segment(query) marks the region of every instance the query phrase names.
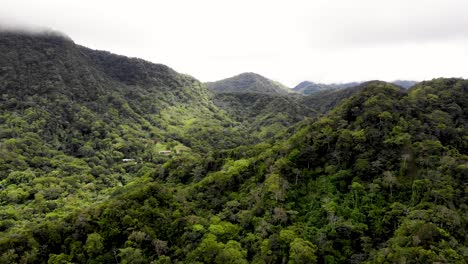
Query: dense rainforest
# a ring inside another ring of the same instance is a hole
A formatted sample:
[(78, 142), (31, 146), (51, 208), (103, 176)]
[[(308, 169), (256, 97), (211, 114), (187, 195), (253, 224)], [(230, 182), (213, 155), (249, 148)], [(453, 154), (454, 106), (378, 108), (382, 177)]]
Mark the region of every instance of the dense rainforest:
[(408, 89), (387, 82), (373, 81), (346, 88), (319, 91), (307, 96), (276, 90), (281, 85), (250, 74), (248, 82), (230, 79), (231, 83), (248, 83), (249, 90), (234, 92), (231, 88), (214, 91), (192, 77), (178, 73), (166, 66), (82, 47), (66, 37), (53, 33), (31, 34), (0, 31), (0, 263), (415, 263), (466, 263), (468, 259), (468, 80), (442, 78), (421, 82)]

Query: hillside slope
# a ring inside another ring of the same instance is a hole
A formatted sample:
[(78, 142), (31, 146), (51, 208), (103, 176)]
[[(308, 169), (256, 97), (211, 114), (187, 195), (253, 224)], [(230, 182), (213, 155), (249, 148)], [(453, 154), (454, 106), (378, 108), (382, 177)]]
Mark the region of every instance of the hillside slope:
[[(127, 129), (145, 131), (146, 136), (138, 135), (137, 140), (143, 138), (160, 141), (169, 140), (176, 141), (199, 151), (205, 151), (213, 147), (222, 148), (236, 146), (234, 142), (217, 142), (223, 138), (216, 133), (237, 133), (224, 128), (233, 124), (210, 100), (210, 94), (202, 84), (191, 77), (179, 74), (166, 66), (152, 63), (139, 59), (121, 56), (102, 51), (91, 50), (75, 44), (69, 39), (55, 35), (32, 35), (3, 32), (0, 41), (0, 65), (2, 69), (0, 76), (0, 91), (3, 95), (1, 107), (5, 113), (15, 111), (18, 118), (27, 119), (27, 113), (37, 119), (42, 117), (45, 123), (35, 129), (41, 138), (52, 140), (55, 136), (59, 142), (72, 142), (71, 136), (78, 135), (83, 144), (96, 138), (95, 131), (102, 131), (101, 138), (105, 137), (120, 126), (127, 125)], [(61, 146), (71, 153), (74, 146)], [(136, 153), (123, 153), (127, 156)], [(121, 128), (119, 134), (126, 130)]]
[(217, 93), (214, 97), (214, 103), (220, 108), (226, 111), (231, 118), (243, 124), (252, 136), (254, 136), (258, 141), (262, 141), (273, 138), (276, 135), (280, 134), (297, 123), (309, 117), (315, 117), (319, 113), (315, 109), (315, 105), (308, 105), (302, 96), (291, 94), (284, 95), (276, 94), (246, 93)]

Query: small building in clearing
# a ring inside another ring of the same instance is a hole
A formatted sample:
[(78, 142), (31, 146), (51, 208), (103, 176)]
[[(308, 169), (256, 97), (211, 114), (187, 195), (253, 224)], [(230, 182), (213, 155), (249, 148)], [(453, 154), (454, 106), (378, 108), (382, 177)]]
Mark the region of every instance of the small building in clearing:
[(165, 150), (163, 151), (159, 151), (159, 154), (162, 155), (169, 155), (173, 152), (169, 150)]

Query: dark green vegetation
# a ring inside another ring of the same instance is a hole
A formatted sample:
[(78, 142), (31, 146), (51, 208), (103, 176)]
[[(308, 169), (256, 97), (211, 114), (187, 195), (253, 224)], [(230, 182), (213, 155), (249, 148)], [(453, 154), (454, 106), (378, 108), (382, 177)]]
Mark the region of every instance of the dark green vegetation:
[[(246, 94), (213, 95), (195, 79), (181, 75), (164, 66), (84, 48), (59, 36), (30, 36), (3, 32), (0, 36), (0, 215), (0, 263), (466, 263), (468, 259), (467, 225), (468, 221), (468, 81), (460, 79), (438, 79), (421, 83), (408, 90), (383, 82), (369, 82), (352, 89), (325, 92), (316, 97)], [(158, 153), (162, 150), (173, 150), (169, 157)], [(271, 112), (279, 113), (285, 117), (275, 117)]]
[(253, 73), (243, 73), (220, 81), (205, 83), (208, 89), (216, 93), (248, 93), (271, 94), (287, 94), (293, 91), (289, 88), (277, 82), (268, 79), (260, 75)]

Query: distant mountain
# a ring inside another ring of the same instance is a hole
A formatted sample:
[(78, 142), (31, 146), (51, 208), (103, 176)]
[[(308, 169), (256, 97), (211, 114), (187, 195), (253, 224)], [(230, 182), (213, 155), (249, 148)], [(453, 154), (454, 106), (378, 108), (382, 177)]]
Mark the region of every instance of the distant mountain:
[(338, 84), (330, 84), (316, 83), (308, 81), (300, 82), (297, 86), (292, 89), (293, 91), (304, 95), (309, 95), (318, 92), (328, 90), (333, 90), (346, 88), (356, 86), (360, 84), (359, 82), (342, 83)]
[(210, 82), (206, 83), (207, 87), (212, 91), (216, 93), (245, 93), (268, 94), (287, 94), (291, 92), (289, 88), (282, 84), (264, 77), (258, 74), (254, 73), (243, 73), (232, 77), (214, 82)]
[[(328, 84), (309, 82), (311, 81), (303, 81), (296, 86), (292, 90), (297, 93), (303, 94), (304, 95), (308, 95), (323, 91), (336, 90), (352, 87), (358, 86), (364, 82), (335, 83)], [(408, 80), (397, 80), (390, 83), (408, 89), (419, 82)]]
[(412, 87), (418, 83), (417, 81), (403, 80), (395, 80), (397, 81), (393, 81), (392, 83), (398, 86), (403, 87), (403, 88), (408, 89)]

